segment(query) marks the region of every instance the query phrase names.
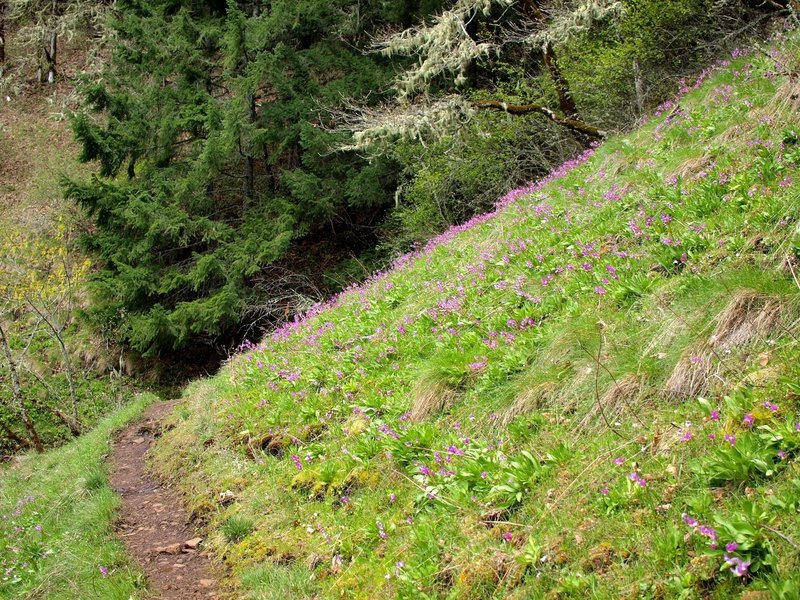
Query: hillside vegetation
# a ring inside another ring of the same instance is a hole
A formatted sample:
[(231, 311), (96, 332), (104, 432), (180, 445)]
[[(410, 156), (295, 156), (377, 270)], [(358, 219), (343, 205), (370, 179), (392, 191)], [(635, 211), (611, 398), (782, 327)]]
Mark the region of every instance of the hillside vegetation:
[(108, 483), (105, 462), (111, 434), (141, 413), (144, 407), (155, 398), (144, 394), (113, 415), (100, 421), (91, 432), (68, 445), (52, 451), (43, 457), (33, 454), (21, 458), (14, 468), (0, 472), (0, 598), (32, 598), (69, 599), (90, 597), (121, 600), (137, 597), (144, 587), (140, 571), (126, 555), (123, 544), (113, 533), (119, 499)]
[[(0, 437), (0, 455), (13, 454), (23, 449), (58, 445), (90, 428), (104, 415), (130, 400), (129, 381), (121, 379), (118, 367), (121, 352), (110, 342), (77, 318), (89, 303), (84, 287), (92, 272), (92, 262), (74, 246), (77, 238), (87, 225), (76, 208), (63, 201), (59, 180), (63, 175), (86, 176), (89, 170), (76, 161), (77, 146), (71, 142), (67, 118), (73, 91), (65, 82), (48, 91), (28, 89), (26, 95), (3, 98), (0, 119), (0, 301)], [(81, 46), (65, 46), (70, 66), (80, 63)]]
[(596, 598), (797, 598), (800, 587), (800, 347), (798, 343), (800, 244), (797, 169), (800, 159), (798, 40), (792, 37), (769, 50), (735, 54), (663, 106), (642, 128), (589, 150), (542, 181), (507, 193), (494, 211), (454, 228), (359, 287), (354, 287), (232, 358), (218, 377), (192, 385), (157, 449), (155, 466), (182, 489), (198, 523), (206, 527), (215, 552), (227, 563), (237, 597)]

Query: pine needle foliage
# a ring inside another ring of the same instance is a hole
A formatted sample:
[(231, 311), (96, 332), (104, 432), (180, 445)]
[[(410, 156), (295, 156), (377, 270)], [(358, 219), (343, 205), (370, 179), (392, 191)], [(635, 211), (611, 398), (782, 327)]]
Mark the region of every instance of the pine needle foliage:
[[(74, 132), (82, 147), (81, 160), (98, 164), (98, 176), (88, 181), (65, 181), (65, 191), (93, 218), (95, 228), (84, 236), (84, 246), (98, 258), (102, 267), (94, 282), (97, 302), (91, 316), (99, 326), (141, 352), (150, 353), (233, 339), (239, 327), (261, 326), (275, 313), (260, 309), (283, 290), (285, 282), (273, 276), (273, 270), (302, 272), (315, 257), (296, 259), (310, 240), (332, 240), (341, 245), (359, 247), (371, 234), (370, 223), (392, 202), (396, 168), (387, 159), (368, 163), (353, 153), (331, 153), (336, 136), (320, 128), (320, 107), (336, 103), (342, 97), (363, 97), (385, 88), (389, 75), (385, 59), (361, 51), (366, 42), (364, 31), (411, 18), (417, 10), (399, 2), (288, 2), (173, 2), (165, 0), (126, 0), (118, 2), (111, 26), (117, 38), (111, 65), (100, 79), (83, 84), (84, 109), (73, 117)], [(296, 303), (275, 307), (281, 318), (295, 311)], [(243, 323), (244, 315), (260, 315), (255, 322)], [(296, 296), (302, 306), (302, 289)]]

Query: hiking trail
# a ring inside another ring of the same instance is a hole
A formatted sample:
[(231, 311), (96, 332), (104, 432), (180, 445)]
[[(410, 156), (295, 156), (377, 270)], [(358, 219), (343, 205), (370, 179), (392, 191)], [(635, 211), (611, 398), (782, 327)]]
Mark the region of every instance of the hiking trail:
[(109, 461), (111, 486), (122, 498), (117, 530), (128, 551), (147, 576), (148, 588), (153, 597), (168, 600), (219, 599), (218, 578), (215, 574), (208, 555), (203, 548), (203, 539), (188, 525), (188, 516), (177, 494), (167, 485), (148, 472), (146, 465), (147, 452), (161, 431), (161, 422), (173, 409), (178, 401), (155, 403), (148, 407), (141, 418), (130, 424), (115, 438)]

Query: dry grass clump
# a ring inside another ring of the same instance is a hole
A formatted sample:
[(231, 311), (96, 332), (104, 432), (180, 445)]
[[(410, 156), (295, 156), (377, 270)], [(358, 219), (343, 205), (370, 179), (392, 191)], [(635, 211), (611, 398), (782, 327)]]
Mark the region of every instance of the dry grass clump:
[(707, 168), (709, 164), (713, 162), (714, 158), (711, 154), (705, 153), (703, 155), (690, 157), (678, 166), (673, 175), (679, 177), (684, 180), (694, 179), (699, 173)]
[(681, 357), (666, 382), (662, 391), (662, 395), (668, 398), (683, 399), (694, 397), (708, 393), (711, 389), (711, 380), (719, 371), (719, 365), (715, 362), (712, 350), (706, 345), (697, 350), (688, 352)]
[(499, 416), (499, 422), (502, 426), (506, 426), (517, 418), (521, 416), (542, 408), (554, 394), (557, 388), (557, 383), (550, 381), (546, 381), (525, 389), (518, 394), (511, 405), (506, 408)]
[(778, 298), (750, 290), (743, 290), (736, 293), (731, 301), (717, 319), (717, 325), (709, 340), (710, 345), (715, 349), (725, 351), (748, 343), (756, 339), (768, 336), (779, 322), (782, 312), (782, 304)]
[(457, 392), (450, 387), (445, 379), (436, 377), (432, 375), (422, 376), (415, 386), (412, 392), (412, 405), (410, 418), (414, 422), (420, 422), (430, 417), (439, 412), (452, 402)]
[(644, 396), (647, 388), (644, 379), (634, 374), (627, 374), (610, 385), (599, 399), (596, 398), (591, 408), (583, 417), (578, 425), (578, 430), (582, 431), (599, 423), (612, 422), (619, 420), (627, 410), (631, 411), (635, 410)]
[(778, 117), (786, 118), (786, 115), (796, 115), (800, 110), (800, 75), (797, 71), (792, 70), (789, 75), (778, 88), (764, 110), (765, 115), (773, 118)]

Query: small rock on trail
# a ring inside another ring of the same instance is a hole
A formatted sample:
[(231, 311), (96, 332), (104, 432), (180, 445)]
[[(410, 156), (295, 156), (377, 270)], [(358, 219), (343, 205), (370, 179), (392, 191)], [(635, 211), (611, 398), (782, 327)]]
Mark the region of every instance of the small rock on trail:
[(145, 456), (160, 428), (160, 421), (172, 411), (177, 401), (152, 404), (139, 420), (131, 424), (117, 436), (109, 460), (111, 485), (122, 499), (118, 532), (130, 555), (138, 562), (148, 578), (148, 586), (154, 597), (166, 600), (219, 599), (218, 580), (206, 553), (200, 551), (203, 541), (187, 524), (188, 516), (177, 494), (146, 471)]

